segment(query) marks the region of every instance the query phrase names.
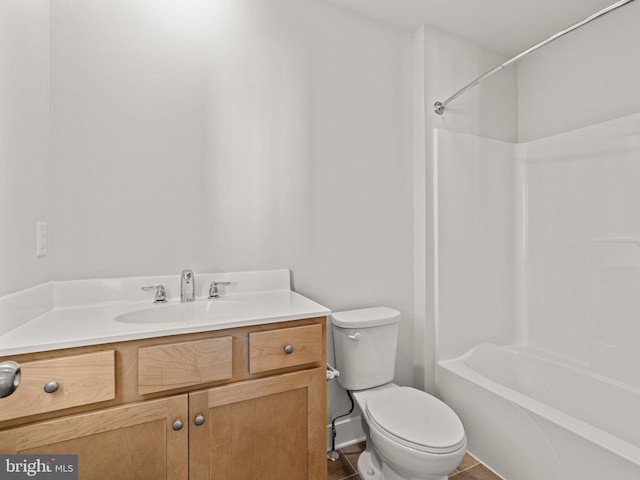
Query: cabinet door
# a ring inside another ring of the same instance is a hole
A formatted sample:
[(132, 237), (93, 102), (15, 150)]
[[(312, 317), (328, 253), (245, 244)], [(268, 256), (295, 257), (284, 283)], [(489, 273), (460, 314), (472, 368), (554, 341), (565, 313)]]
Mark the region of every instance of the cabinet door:
[[(0, 452), (24, 454), (78, 454), (78, 477), (84, 480), (101, 480), (108, 478), (123, 480), (188, 480), (188, 399), (187, 394), (173, 397), (143, 402), (45, 421), (0, 432)], [(184, 427), (176, 431), (172, 427), (175, 420), (184, 421)]]
[[(190, 480), (228, 480), (233, 479), (252, 480), (326, 480), (326, 374), (322, 367), (218, 387), (190, 394)], [(204, 423), (198, 427), (194, 421), (198, 415), (204, 417)]]

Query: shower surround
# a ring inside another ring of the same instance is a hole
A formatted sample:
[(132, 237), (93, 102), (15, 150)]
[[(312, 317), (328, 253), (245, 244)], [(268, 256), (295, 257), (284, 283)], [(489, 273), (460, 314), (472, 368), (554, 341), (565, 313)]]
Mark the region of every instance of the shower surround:
[[(600, 388), (617, 387), (640, 393), (640, 374), (636, 367), (640, 362), (640, 294), (640, 194), (637, 187), (640, 183), (640, 114), (636, 114), (525, 143), (515, 144), (441, 130), (434, 131), (436, 167), (435, 184), (437, 263), (437, 389), (446, 402), (476, 402), (455, 396), (450, 373), (441, 363), (461, 356), (480, 343), (525, 346), (602, 379)], [(543, 429), (536, 430), (552, 448), (534, 462), (525, 460), (514, 466), (506, 459), (520, 457), (522, 452), (496, 451), (478, 457), (508, 480), (530, 478), (571, 480), (575, 465), (561, 463), (570, 457), (559, 452)], [(616, 451), (615, 441), (606, 446), (588, 441), (602, 449), (602, 456), (584, 453), (582, 459), (596, 462), (579, 478), (598, 479), (606, 458), (627, 458)], [(625, 439), (625, 444), (638, 454), (621, 471), (617, 478), (640, 478), (640, 445)], [(490, 433), (471, 428), (469, 451), (475, 452)], [(478, 411), (478, 405), (458, 405), (464, 425), (473, 423), (463, 412)], [(577, 413), (581, 399), (565, 402), (566, 419)], [(523, 439), (515, 438), (501, 442), (507, 450)], [(570, 386), (580, 384), (577, 376), (564, 381)], [(591, 425), (616, 439), (616, 433)], [(531, 463), (539, 464), (538, 472), (525, 466)], [(600, 408), (618, 408), (604, 401)], [(550, 472), (545, 466), (558, 464), (558, 468)], [(578, 442), (565, 448), (578, 448)], [(528, 376), (527, 369), (517, 373)]]

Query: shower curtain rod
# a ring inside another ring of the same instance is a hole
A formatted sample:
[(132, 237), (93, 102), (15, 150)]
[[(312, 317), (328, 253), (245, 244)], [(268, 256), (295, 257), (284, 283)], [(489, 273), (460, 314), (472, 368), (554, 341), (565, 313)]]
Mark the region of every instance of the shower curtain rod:
[(443, 114), (447, 105), (458, 97), (504, 68), (518, 61), (522, 58), (543, 46), (586, 24), (605, 14), (636, 0), (622, 0), (604, 9), (593, 14), (579, 22), (557, 33), (538, 43), (503, 63), (495, 67), (474, 80), (442, 102), (438, 101), (433, 104), (434, 111), (439, 115)]

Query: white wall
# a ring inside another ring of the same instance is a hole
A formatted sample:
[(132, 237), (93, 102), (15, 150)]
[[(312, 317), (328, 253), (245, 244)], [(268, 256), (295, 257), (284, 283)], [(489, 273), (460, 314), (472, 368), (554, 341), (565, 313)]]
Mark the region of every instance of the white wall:
[(48, 221), (50, 216), (48, 179), (49, 165), (49, 0), (35, 0), (26, 2), (19, 0), (3, 0), (0, 5), (0, 104), (0, 296), (14, 292), (49, 280), (50, 270), (50, 257), (36, 258), (36, 221)]
[(447, 323), (447, 319), (437, 317), (436, 279), (435, 275), (437, 251), (435, 241), (437, 233), (434, 214), (434, 149), (432, 132), (434, 127), (511, 142), (517, 139), (517, 107), (516, 70), (506, 70), (450, 104), (442, 117), (433, 112), (433, 102), (443, 100), (483, 73), (504, 61), (504, 57), (481, 48), (465, 40), (432, 27), (424, 26), (414, 34), (415, 63), (422, 71), (416, 73), (417, 84), (413, 92), (417, 99), (416, 106), (420, 111), (414, 114), (414, 176), (415, 203), (414, 208), (415, 255), (414, 276), (416, 331), (414, 347), (416, 354), (414, 361), (422, 378), (416, 378), (415, 385), (424, 386), (429, 392), (434, 390), (435, 378), (436, 335), (438, 322)]
[(204, 179), (208, 214), (206, 266), (215, 269), (271, 268), (278, 265), (293, 268), (295, 287), (336, 310), (389, 302), (404, 311), (410, 324), (411, 293), (411, 35), (393, 30), (323, 2), (282, 0), (266, 3), (255, 0), (217, 2), (219, 14), (209, 30), (216, 32), (209, 43), (208, 148)]
[(200, 269), (204, 242), (203, 167), (205, 151), (205, 77), (202, 10), (181, 8), (176, 1), (128, 0), (72, 0), (52, 3), (51, 60), (51, 107), (53, 186), (52, 245), (54, 253), (54, 276), (57, 280), (178, 273), (185, 268)]
[(640, 97), (637, 93), (637, 87), (640, 82), (640, 66), (637, 47), (640, 41), (640, 3), (633, 2), (557, 40), (518, 62), (518, 136), (520, 141), (527, 141), (605, 121), (640, 111)]

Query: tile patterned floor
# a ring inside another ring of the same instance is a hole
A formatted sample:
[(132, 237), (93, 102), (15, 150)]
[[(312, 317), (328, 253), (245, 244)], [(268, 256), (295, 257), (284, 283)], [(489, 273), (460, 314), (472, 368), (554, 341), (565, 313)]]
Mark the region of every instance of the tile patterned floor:
[[(361, 480), (361, 478), (357, 473), (357, 460), (361, 452), (364, 450), (365, 444), (364, 442), (339, 450), (340, 456), (336, 461), (327, 460), (328, 468), (328, 480)], [(467, 453), (459, 466), (449, 476), (449, 480), (502, 480), (494, 473)]]

